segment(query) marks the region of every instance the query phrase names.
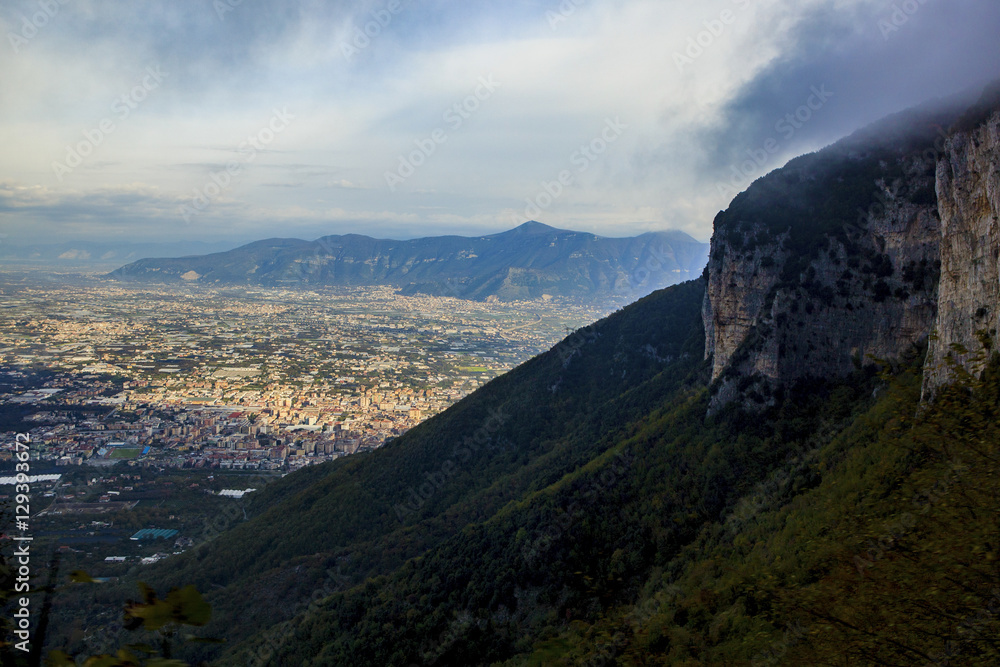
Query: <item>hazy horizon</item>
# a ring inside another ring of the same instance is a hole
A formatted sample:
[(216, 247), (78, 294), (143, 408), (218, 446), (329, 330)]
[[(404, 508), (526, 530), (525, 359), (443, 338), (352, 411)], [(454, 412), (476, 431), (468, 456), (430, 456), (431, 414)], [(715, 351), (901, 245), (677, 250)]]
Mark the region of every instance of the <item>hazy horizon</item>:
[(1000, 7), (983, 0), (937, 3), (715, 0), (695, 7), (642, 0), (485, 3), (340, 2), (324, 5), (226, 0), (193, 8), (156, 1), (126, 12), (101, 2), (17, 1), (0, 8), (0, 24), (8, 42), (0, 51), (0, 85), (19, 94), (0, 98), (0, 135), (7, 146), (0, 165), (0, 238), (12, 245), (111, 239), (118, 243), (224, 242), (232, 246), (276, 236), (308, 239), (351, 232), (386, 238), (497, 233), (532, 218), (556, 227), (614, 237), (676, 228), (702, 241), (709, 239), (714, 216), (736, 191), (795, 156), (818, 149), (886, 115), (926, 101), (979, 87), (999, 74), (1000, 46), (994, 38)]

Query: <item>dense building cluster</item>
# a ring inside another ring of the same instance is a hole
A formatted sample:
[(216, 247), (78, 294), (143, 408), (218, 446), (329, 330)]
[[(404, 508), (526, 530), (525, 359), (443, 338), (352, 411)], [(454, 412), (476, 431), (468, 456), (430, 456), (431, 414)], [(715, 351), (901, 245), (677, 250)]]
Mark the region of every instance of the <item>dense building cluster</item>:
[(112, 465), (126, 460), (133, 465), (261, 470), (289, 469), (377, 447), (452, 404), (477, 387), (556, 342), (567, 331), (602, 314), (596, 307), (552, 300), (522, 303), (480, 303), (440, 297), (404, 297), (387, 288), (343, 289), (324, 293), (257, 289), (128, 288), (114, 283), (43, 285), (6, 282), (0, 294), (0, 404), (16, 409), (33, 437), (35, 457), (58, 464)]

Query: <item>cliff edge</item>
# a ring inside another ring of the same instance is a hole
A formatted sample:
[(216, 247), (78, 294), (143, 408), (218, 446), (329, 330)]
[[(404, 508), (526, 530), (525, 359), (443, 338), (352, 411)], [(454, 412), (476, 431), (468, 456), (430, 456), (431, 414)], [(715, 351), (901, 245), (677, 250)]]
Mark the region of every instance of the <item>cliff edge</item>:
[(947, 143), (946, 152), (937, 169), (937, 194), (942, 225), (941, 266), (938, 313), (934, 334), (930, 343), (924, 375), (924, 398), (930, 398), (936, 389), (953, 378), (955, 363), (975, 375), (981, 372), (988, 357), (987, 351), (997, 349), (997, 341), (1000, 336), (1000, 230), (997, 225), (1000, 214), (1000, 85), (985, 95), (983, 102), (960, 122)]
[(840, 377), (875, 360), (898, 357), (926, 339), (937, 317), (937, 279), (941, 237), (935, 187), (937, 160), (948, 138), (945, 129), (958, 115), (954, 111), (915, 111), (891, 117), (819, 152), (798, 158), (756, 182), (715, 219), (703, 316), (706, 332), (706, 358), (712, 359), (712, 412), (736, 400), (749, 410), (773, 404), (776, 394), (802, 379)]

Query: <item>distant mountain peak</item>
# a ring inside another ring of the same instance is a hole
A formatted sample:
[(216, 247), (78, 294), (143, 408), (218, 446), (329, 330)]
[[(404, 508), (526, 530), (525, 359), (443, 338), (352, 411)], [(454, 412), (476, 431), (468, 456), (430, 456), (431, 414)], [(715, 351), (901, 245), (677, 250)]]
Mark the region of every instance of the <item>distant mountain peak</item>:
[(531, 234), (547, 233), (563, 231), (548, 225), (532, 220), (526, 222), (509, 231), (524, 234), (528, 233)]
[(112, 272), (108, 277), (119, 280), (211, 285), (309, 286), (395, 286), (404, 294), (424, 294), (482, 300), (493, 297), (505, 301), (542, 298), (546, 295), (572, 297), (638, 297), (660, 288), (699, 276), (707, 260), (708, 246), (691, 238), (663, 232), (623, 238), (606, 238), (587, 233), (558, 229), (533, 220), (502, 233), (477, 237), (446, 236), (394, 241), (353, 234), (323, 237), (322, 243), (290, 239), (265, 240), (211, 256), (139, 260)]

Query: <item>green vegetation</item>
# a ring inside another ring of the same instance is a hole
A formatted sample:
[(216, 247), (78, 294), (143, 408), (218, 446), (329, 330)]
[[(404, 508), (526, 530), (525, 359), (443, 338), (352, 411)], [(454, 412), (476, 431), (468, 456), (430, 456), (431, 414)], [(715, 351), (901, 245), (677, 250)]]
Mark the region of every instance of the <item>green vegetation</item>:
[[(202, 627), (211, 619), (211, 607), (204, 600), (201, 594), (192, 586), (172, 590), (162, 599), (147, 585), (140, 583), (141, 601), (129, 601), (124, 608), (123, 625), (127, 631), (139, 633), (138, 639), (110, 654), (97, 655), (84, 658), (83, 667), (187, 667), (188, 663), (171, 658), (177, 641), (215, 643), (215, 640), (179, 634), (187, 628)], [(61, 650), (56, 650), (49, 653), (46, 663), (47, 667), (74, 667), (78, 664), (76, 658)], [(78, 571), (70, 576), (75, 583), (92, 584), (96, 581), (84, 572)]]
[(935, 405), (920, 413), (920, 366), (918, 358), (907, 367), (877, 378), (879, 400), (848, 401), (851, 389), (841, 386), (827, 395), (829, 413), (853, 412), (844, 429), (823, 428), (802, 448), (736, 504), (723, 519), (708, 523), (663, 569), (651, 568), (637, 599), (604, 613), (599, 619), (570, 622), (552, 639), (536, 643), (533, 664), (585, 664), (602, 656), (619, 665), (771, 664), (796, 665), (864, 665), (939, 664), (993, 665), (1000, 657), (996, 643), (1000, 586), (997, 474), (996, 416), (1000, 402), (1000, 364), (994, 364), (984, 381), (947, 390)]
[(586, 665), (785, 664), (924, 664), (952, 654), (971, 666), (996, 664), (1000, 574), (996, 443), (1000, 442), (1000, 362), (981, 383), (948, 389), (932, 408), (919, 412), (921, 357), (876, 376), (859, 374), (844, 383), (803, 386), (765, 419), (754, 423), (735, 411), (706, 424), (704, 391), (683, 391), (686, 398), (639, 421), (632, 433), (576, 471), (474, 524), (390, 574), (333, 595), (248, 649), (269, 654), (273, 664), (489, 664)]
[[(944, 392), (935, 406), (919, 409), (921, 354), (882, 371), (860, 370), (842, 382), (811, 381), (786, 390), (766, 414), (749, 415), (731, 407), (706, 420), (708, 399), (699, 314), (703, 283), (699, 281), (663, 291), (584, 330), (377, 452), (297, 472), (253, 494), (248, 523), (237, 515), (203, 546), (141, 572), (160, 589), (196, 584), (216, 611), (205, 632), (231, 640), (225, 648), (192, 644), (180, 656), (189, 661), (210, 658), (217, 664), (481, 665), (912, 664), (951, 650), (964, 664), (995, 664), (995, 617), (987, 614), (998, 579), (998, 493), (994, 490), (1000, 418), (1000, 363), (985, 378)], [(104, 620), (126, 601), (129, 577), (96, 589)]]
[[(188, 646), (181, 657), (224, 665), (294, 665), (298, 666), (523, 665), (996, 665), (1000, 660), (1000, 451), (1000, 355), (995, 355), (982, 378), (961, 374), (929, 404), (920, 402), (925, 350), (912, 349), (906, 358), (861, 365), (847, 378), (801, 380), (754, 399), (760, 409), (749, 413), (735, 401), (708, 416), (711, 391), (701, 322), (705, 278), (658, 292), (565, 340), (375, 452), (303, 470), (266, 486), (248, 500), (248, 514), (228, 514), (200, 546), (142, 571), (160, 589), (196, 585), (217, 613), (204, 630), (231, 640), (226, 647)], [(927, 171), (901, 158), (928, 144), (929, 131), (874, 145), (858, 156), (808, 155), (740, 196), (716, 227), (738, 252), (780, 235), (790, 256), (782, 276), (810, 297), (827, 302), (861, 282), (876, 300), (933, 289), (940, 266), (929, 260), (894, 266), (880, 244), (862, 251), (856, 238), (878, 183), (908, 188), (909, 202), (928, 204)], [(77, 641), (125, 602), (135, 571), (98, 589), (99, 603), (83, 612), (80, 598), (62, 601)], [(821, 283), (809, 263), (834, 238), (848, 251), (837, 289)], [(735, 389), (753, 399), (758, 378), (747, 375)], [(758, 329), (732, 362), (738, 363), (767, 332)]]
[[(219, 521), (219, 536), (206, 544), (142, 570), (142, 578), (162, 589), (193, 584), (205, 592), (215, 611), (208, 633), (235, 640), (253, 635), (293, 617), (307, 607), (315, 593), (323, 595), (393, 571), (470, 525), (492, 516), (514, 500), (534, 494), (607, 451), (643, 415), (663, 405), (671, 394), (689, 385), (704, 366), (699, 316), (705, 283), (693, 282), (656, 294), (570, 337), (552, 351), (533, 359), (381, 449), (292, 474), (248, 497), (250, 521)], [(108, 618), (125, 601), (133, 585), (125, 581), (103, 587), (97, 604), (79, 599), (61, 601), (60, 611), (79, 625), (82, 634), (100, 618)]]
[[(936, 201), (933, 189), (935, 163), (931, 160), (922, 164), (919, 173), (908, 172), (913, 154), (933, 147), (935, 136), (925, 133), (914, 146), (873, 149), (860, 157), (848, 157), (837, 150), (829, 149), (795, 159), (784, 168), (759, 179), (754, 186), (736, 197), (726, 211), (718, 214), (714, 227), (734, 253), (750, 252), (762, 245), (778, 242), (788, 256), (782, 267), (781, 280), (785, 286), (798, 285), (800, 276), (820, 253), (830, 247), (832, 241), (843, 245), (851, 255), (857, 253), (869, 212), (884, 214), (886, 199), (882, 188), (898, 189), (897, 196), (932, 207)], [(864, 273), (879, 278), (889, 277), (893, 270), (886, 255), (859, 257), (864, 263)], [(769, 258), (761, 265), (772, 266), (775, 259)]]

